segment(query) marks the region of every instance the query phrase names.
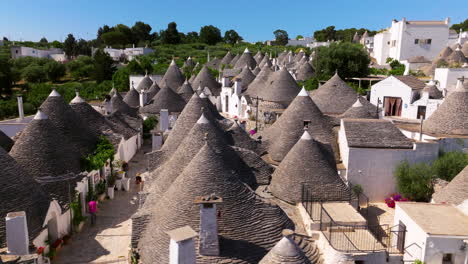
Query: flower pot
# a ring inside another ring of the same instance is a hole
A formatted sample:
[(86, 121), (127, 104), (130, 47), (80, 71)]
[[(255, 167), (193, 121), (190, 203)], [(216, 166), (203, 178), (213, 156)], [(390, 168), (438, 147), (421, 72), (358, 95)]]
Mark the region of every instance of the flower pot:
[(128, 191), (130, 190), (130, 179), (128, 178), (126, 178), (122, 180), (123, 190)]
[(106, 194), (104, 193), (99, 195), (98, 196), (98, 200), (100, 201), (104, 201), (106, 197)]
[(122, 186), (122, 180), (121, 179), (117, 179), (115, 183), (116, 188), (117, 190), (121, 190)]
[(109, 198), (109, 199), (113, 199), (114, 197), (114, 186), (110, 187), (109, 186), (107, 190), (107, 194)]
[(84, 226), (85, 222), (83, 221), (81, 222), (77, 225), (75, 226), (75, 230), (77, 233), (81, 232)]

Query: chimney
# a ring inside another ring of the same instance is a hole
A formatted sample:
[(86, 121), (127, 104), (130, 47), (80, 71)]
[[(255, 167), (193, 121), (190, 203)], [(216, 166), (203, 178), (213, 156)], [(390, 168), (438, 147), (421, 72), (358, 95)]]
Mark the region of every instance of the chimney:
[(222, 77), (222, 87), (229, 87), (230, 81), (229, 82), (229, 78), (226, 77)]
[(194, 239), (197, 235), (195, 231), (189, 226), (185, 226), (180, 228), (179, 228), (166, 232), (170, 236), (169, 255), (169, 264), (196, 264), (196, 260), (195, 243)]
[(242, 92), (242, 80), (240, 78), (236, 78), (235, 82), (234, 83), (234, 92), (238, 95), (240, 95)]
[(146, 103), (146, 95), (147, 95), (145, 91), (142, 89), (139, 94), (139, 97), (140, 107), (143, 107)]
[(19, 96), (17, 96), (18, 108), (19, 115), (19, 119), (22, 121), (24, 119), (24, 115), (23, 100), (21, 95)]
[(160, 114), (160, 129), (163, 133), (164, 132), (169, 129), (169, 114), (168, 109), (161, 109)]
[(163, 133), (160, 132), (155, 130), (151, 130), (152, 136), (152, 151), (154, 151), (158, 150), (162, 147), (163, 139)]
[(8, 213), (5, 219), (6, 237), (7, 246), (9, 254), (16, 255), (25, 255), (29, 254), (29, 238), (27, 224), (26, 214), (23, 210), (19, 212), (14, 212)]
[(213, 194), (209, 196), (196, 197), (195, 204), (200, 204), (200, 232), (199, 236), (200, 240), (199, 249), (199, 254), (206, 256), (219, 256), (220, 252), (219, 244), (218, 231), (217, 216), (218, 218), (217, 209), (217, 205), (222, 203), (222, 198)]

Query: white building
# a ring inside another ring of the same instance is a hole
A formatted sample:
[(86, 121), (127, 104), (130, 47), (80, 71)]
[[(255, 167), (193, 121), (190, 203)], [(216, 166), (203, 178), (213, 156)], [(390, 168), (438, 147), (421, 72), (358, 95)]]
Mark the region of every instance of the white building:
[(373, 85), (372, 84), (370, 102), (379, 107), (381, 117), (382, 116), (397, 116), (412, 119), (428, 118), (437, 108), (442, 102), (442, 97), (443, 93), (437, 88), (433, 82), (427, 84), (413, 76), (389, 76), (389, 77)]
[(464, 264), (468, 258), (468, 216), (452, 205), (408, 202), (397, 202), (393, 224), (398, 227), (399, 231), (406, 231), (404, 238), (393, 242), (399, 244), (404, 247), (404, 262), (409, 263), (418, 260), (422, 261), (427, 264)]
[(356, 185), (361, 185), (365, 194), (369, 197), (370, 202), (381, 202), (390, 195), (396, 191), (396, 184), (394, 174), (395, 168), (402, 162), (406, 160), (411, 164), (421, 162), (431, 162), (437, 158), (440, 146), (436, 143), (422, 142), (414, 142), (408, 138), (396, 127), (390, 121), (374, 119), (342, 119), (338, 137), (338, 141), (341, 158), (344, 167), (340, 174), (344, 181)]
[(448, 93), (452, 92), (456, 87), (457, 83), (457, 80), (462, 77), (465, 77), (465, 79), (468, 79), (468, 67), (466, 68), (436, 68), (435, 71), (434, 80), (438, 82), (438, 86), (440, 90), (447, 90)]
[(64, 62), (66, 58), (65, 54), (62, 49), (57, 48), (53, 48), (45, 50), (42, 50), (28, 47), (16, 46), (12, 46), (10, 49), (11, 53), (11, 57), (14, 59), (21, 57), (26, 57), (28, 56), (38, 58), (49, 58), (59, 62)]
[(433, 60), (440, 51), (449, 44), (449, 30), (450, 18), (440, 21), (409, 21), (404, 18), (401, 21), (393, 20), (391, 27), (380, 33), (374, 36), (374, 48), (372, 56), (377, 60), (378, 64), (382, 65), (387, 64), (386, 59), (390, 57), (399, 61), (407, 60), (416, 56), (422, 56), (428, 60)]
[(285, 45), (288, 46), (307, 46), (307, 45), (312, 43), (316, 41), (315, 40), (313, 37), (303, 37), (305, 38), (297, 39), (289, 39), (287, 44)]
[[(104, 52), (108, 53), (111, 58), (115, 61), (118, 61), (122, 59), (126, 59), (126, 60), (130, 61), (137, 57), (137, 56), (149, 54), (153, 52), (153, 49), (144, 47), (139, 47), (135, 48), (135, 47), (131, 48), (121, 49), (115, 49), (106, 47), (105, 49), (104, 47)], [(93, 54), (95, 53), (94, 52), (98, 49), (93, 49)]]
[[(228, 82), (223, 80), (223, 85), (221, 93), (221, 109), (223, 113), (231, 117), (235, 117), (245, 119), (249, 117), (249, 113), (251, 109), (249, 103), (250, 99), (242, 94), (242, 88), (241, 81), (236, 80), (233, 87), (227, 87), (224, 85)], [(222, 78), (226, 80), (226, 77)]]

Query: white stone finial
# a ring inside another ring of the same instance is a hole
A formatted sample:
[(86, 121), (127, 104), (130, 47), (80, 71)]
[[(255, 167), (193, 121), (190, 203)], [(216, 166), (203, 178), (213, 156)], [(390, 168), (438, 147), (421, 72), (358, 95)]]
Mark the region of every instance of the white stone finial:
[(43, 120), (48, 119), (48, 117), (45, 113), (40, 110), (39, 109), (33, 119), (36, 120)]
[(359, 99), (359, 96), (356, 101), (352, 106), (353, 107), (362, 107), (363, 106)]
[(51, 93), (50, 92), (49, 97), (60, 97), (61, 95), (55, 90), (57, 89), (53, 89)]
[(84, 99), (80, 97), (79, 93), (77, 90), (76, 95), (72, 100), (70, 103), (72, 104), (85, 103), (85, 100)]
[[(201, 92), (199, 97), (203, 99), (207, 98), (206, 94), (203, 92)], [(201, 88), (202, 87), (198, 88), (201, 89)]]
[(305, 89), (305, 87), (303, 86), (299, 94), (297, 95), (299, 96), (303, 96), (304, 97), (309, 96), (309, 95)]
[(201, 117), (198, 119), (197, 123), (200, 124), (208, 124), (209, 122), (209, 120), (205, 117), (203, 113), (202, 113)]
[(250, 53), (249, 49), (247, 47), (244, 52), (245, 53)]
[(173, 58), (170, 64), (170, 66), (173, 66), (177, 64), (175, 62)]
[(312, 138), (308, 131), (304, 131), (303, 135), (301, 136), (301, 140), (312, 140)]

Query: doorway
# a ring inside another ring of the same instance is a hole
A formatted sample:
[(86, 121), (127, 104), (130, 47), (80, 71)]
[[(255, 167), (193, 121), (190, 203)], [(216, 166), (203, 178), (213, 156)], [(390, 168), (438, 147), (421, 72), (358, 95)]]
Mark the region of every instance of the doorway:
[(385, 116), (401, 116), (402, 106), (402, 99), (399, 97), (384, 97), (384, 106)]
[(229, 113), (229, 97), (227, 94), (225, 97), (225, 112), (228, 113)]
[(418, 106), (417, 115), (417, 119), (425, 119), (426, 113), (426, 106)]

